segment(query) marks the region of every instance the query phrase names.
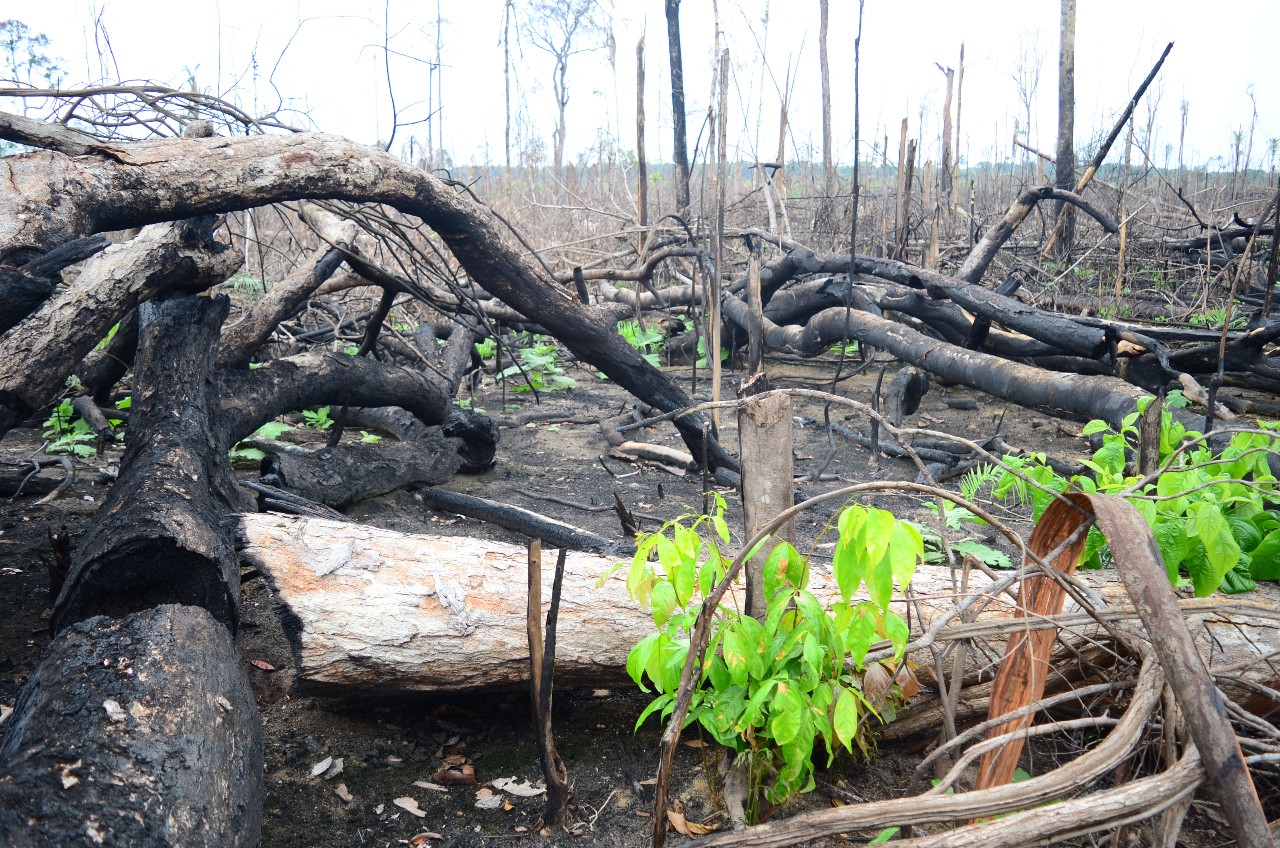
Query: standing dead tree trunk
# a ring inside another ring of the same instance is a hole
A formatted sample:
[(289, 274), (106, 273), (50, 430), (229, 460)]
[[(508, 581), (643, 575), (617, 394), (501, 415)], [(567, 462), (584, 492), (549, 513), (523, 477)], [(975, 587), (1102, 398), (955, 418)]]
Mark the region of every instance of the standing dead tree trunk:
[[(648, 178), (645, 145), (645, 112), (644, 105), (645, 71), (644, 53), (645, 41), (643, 35), (639, 40), (636, 47), (637, 69), (636, 95), (637, 99), (636, 131), (637, 135), (637, 189), (638, 225), (642, 230), (648, 226)], [(642, 256), (645, 252), (645, 236), (643, 231), (638, 239), (637, 250)]]
[[(229, 139), (175, 139), (124, 145), (97, 145), (98, 155), (72, 157), (42, 151), (8, 158), (11, 191), (0, 197), (0, 245), (25, 244), (45, 249), (92, 231), (101, 231), (304, 198), (324, 198), (386, 204), (420, 218), (437, 232), (470, 275), (507, 304), (554, 335), (572, 351), (648, 404), (668, 412), (690, 406), (689, 396), (675, 382), (650, 365), (597, 312), (566, 295), (506, 244), (492, 215), (442, 181), (377, 150), (331, 136), (300, 134)], [(703, 456), (702, 417), (684, 416), (676, 423), (695, 456)], [(735, 464), (716, 442), (708, 442), (712, 464)], [(45, 204), (49, 184), (61, 185), (63, 202), (52, 209)], [(0, 432), (7, 431), (18, 417), (0, 418)]]
[(687, 218), (690, 206), (690, 169), (687, 150), (686, 107), (683, 80), (682, 51), (679, 20), (680, 0), (666, 0), (665, 5), (670, 63), (672, 109), (674, 133), (673, 159), (676, 171), (676, 206), (679, 213)]
[(829, 0), (819, 0), (820, 19), (819, 52), (821, 83), (824, 193), (827, 198), (833, 197), (836, 192), (836, 176), (833, 164), (831, 96), (827, 42), (828, 32)]
[[(1058, 131), (1055, 170), (1055, 187), (1068, 192), (1074, 188), (1075, 176), (1074, 127), (1075, 95), (1074, 97), (1076, 6), (1076, 0), (1062, 0), (1061, 7), (1058, 102)], [(1064, 220), (1060, 248), (1064, 255), (1070, 253), (1074, 235), (1074, 214), (1068, 210)], [(1060, 200), (1054, 207), (1055, 218), (1064, 213), (1064, 205)]]

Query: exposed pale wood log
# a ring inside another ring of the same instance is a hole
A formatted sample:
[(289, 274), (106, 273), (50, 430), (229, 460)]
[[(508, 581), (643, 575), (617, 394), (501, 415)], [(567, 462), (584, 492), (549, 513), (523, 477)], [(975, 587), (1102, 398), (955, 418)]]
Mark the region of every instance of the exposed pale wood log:
[(72, 845), (198, 846), (202, 848), (253, 848), (260, 844), (263, 794), (263, 735), (253, 694), (229, 632), (203, 608), (165, 604), (118, 619), (96, 616), (66, 629), (55, 639), (19, 695), (0, 753), (0, 843), (13, 848), (49, 848)]
[[(240, 515), (237, 545), (241, 559), (265, 573), (281, 600), (295, 652), (300, 689), (334, 694), (449, 691), (521, 687), (528, 679), (526, 616), (527, 550), (519, 545), (463, 537), (399, 533), (356, 524), (271, 514)], [(597, 591), (593, 581), (619, 559), (569, 551), (557, 651), (557, 679), (565, 685), (605, 685), (625, 681), (625, 654), (654, 629), (653, 621), (625, 593), (625, 568)], [(1179, 603), (1182, 613), (1203, 622), (1200, 650), (1259, 683), (1276, 686), (1275, 675), (1258, 658), (1279, 647), (1280, 590), (1266, 586), (1250, 599), (1188, 599)], [(926, 624), (954, 610), (956, 597), (949, 568), (921, 566), (913, 579), (914, 614)], [(1006, 633), (1013, 606), (1001, 595), (974, 623), (948, 625), (936, 639), (988, 639), (998, 646)], [(1110, 604), (1125, 604), (1128, 598), (1113, 572), (1090, 572), (1081, 576)], [(1026, 627), (1058, 626), (1092, 640), (1099, 634), (1088, 616), (1075, 610), (1056, 622), (1031, 622)], [(809, 588), (821, 599), (837, 595), (834, 579), (815, 567)], [(1105, 609), (1108, 620), (1133, 621), (1138, 614), (1129, 606)], [(992, 582), (976, 573), (969, 584), (972, 593), (991, 592)]]
[[(266, 514), (242, 515), (238, 542), (242, 559), (264, 573), (291, 619), (300, 691), (318, 692), (376, 691), (383, 696), (400, 692), (455, 691), (522, 687), (529, 679), (529, 653), (526, 629), (527, 551), (521, 546), (470, 538), (402, 534), (361, 525)], [(556, 652), (556, 682), (568, 686), (624, 682), (626, 652), (654, 628), (652, 619), (627, 598), (624, 569), (597, 591), (593, 584), (615, 560), (571, 550), (567, 555)], [(544, 595), (550, 598), (552, 574), (544, 575)]]

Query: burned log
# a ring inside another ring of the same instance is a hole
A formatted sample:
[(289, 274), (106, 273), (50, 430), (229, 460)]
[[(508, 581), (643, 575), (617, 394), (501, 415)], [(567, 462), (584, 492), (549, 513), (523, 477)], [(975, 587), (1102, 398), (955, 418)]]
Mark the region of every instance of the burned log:
[(5, 332), (27, 317), (52, 295), (61, 270), (68, 266), (84, 260), (105, 248), (110, 243), (103, 235), (94, 235), (64, 244), (30, 261), (18, 268), (0, 270), (0, 333)]
[(118, 478), (74, 555), (70, 572), (55, 605), (51, 625), (55, 633), (82, 619), (101, 614), (120, 616), (165, 602), (204, 607), (219, 621), (233, 629), (238, 619), (239, 575), (230, 535), (222, 526), (220, 516), (247, 505), (234, 481), (226, 457), (226, 447), (218, 437), (212, 361), (218, 329), (230, 309), (226, 298), (189, 297), (144, 303), (140, 308), (141, 342), (129, 438)]
[(136, 354), (138, 339), (138, 323), (136, 310), (131, 310), (118, 322), (116, 332), (102, 349), (95, 347), (76, 368), (74, 373), (80, 380), (85, 391), (100, 405), (107, 405), (114, 387), (132, 367)]
[(19, 327), (0, 338), (0, 436), (40, 407), (52, 402), (75, 367), (123, 316), (140, 302), (167, 291), (198, 292), (225, 280), (242, 262), (237, 252), (212, 239), (214, 219), (206, 219), (148, 227), (130, 242), (110, 247), (89, 260), (76, 282), (51, 299)]
[(440, 437), (434, 440), (421, 439), (410, 442), (390, 442), (382, 444), (345, 443), (302, 454), (291, 452), (268, 453), (261, 463), (264, 481), (284, 488), (309, 500), (342, 509), (366, 498), (378, 496), (412, 484), (433, 485), (445, 482), (457, 472), (463, 461), (460, 451), (466, 446), (460, 439)]
[(443, 424), (451, 406), (448, 394), (436, 381), (421, 373), (379, 362), (373, 359), (319, 351), (315, 351), (271, 361), (256, 369), (218, 368), (219, 395), (222, 403), (219, 426), (230, 445), (246, 437), (264, 423), (288, 412), (321, 404), (347, 404), (365, 406), (397, 406), (407, 410), (427, 426)]
[(19, 695), (0, 753), (0, 843), (13, 848), (48, 848), (65, 845), (168, 845), (251, 848), (260, 844), (263, 795), (263, 736), (254, 696), (227, 628), (202, 608), (164, 604), (117, 620), (97, 615), (67, 628), (55, 639)]

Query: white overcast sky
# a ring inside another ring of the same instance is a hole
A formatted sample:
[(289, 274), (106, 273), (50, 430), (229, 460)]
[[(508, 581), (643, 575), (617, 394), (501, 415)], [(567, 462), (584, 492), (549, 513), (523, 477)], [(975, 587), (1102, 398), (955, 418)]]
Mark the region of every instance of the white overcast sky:
[[(52, 52), (65, 60), (71, 84), (102, 79), (92, 20), (101, 15), (116, 59), (106, 76), (186, 84), (190, 71), (204, 90), (229, 91), (245, 106), (274, 100), (268, 76), (292, 106), (307, 111), (319, 129), (367, 142), (387, 139), (392, 122), (383, 52), (384, 16), (389, 19), (393, 52), (390, 74), (406, 122), (426, 115), (427, 60), (434, 59), (437, 3), (421, 0), (218, 0), (180, 4), (151, 0), (46, 0), (37, 4), (0, 0), (0, 19), (15, 17), (52, 39)], [(1229, 169), (1233, 130), (1248, 132), (1254, 111), (1246, 90), (1252, 85), (1258, 115), (1253, 144), (1253, 167), (1268, 167), (1268, 140), (1280, 136), (1280, 92), (1273, 39), (1280, 30), (1280, 2), (1264, 0), (1234, 14), (1191, 0), (1079, 0), (1077, 31), (1077, 145), (1108, 128), (1168, 41), (1177, 42), (1152, 93), (1159, 97), (1153, 158), (1162, 165), (1168, 143), (1176, 160), (1181, 101), (1190, 103), (1185, 160), (1191, 166), (1221, 155)], [(990, 158), (996, 143), (1006, 156), (1021, 107), (1012, 76), (1021, 47), (1038, 42), (1044, 55), (1030, 141), (1052, 153), (1056, 124), (1058, 0), (867, 0), (862, 45), (862, 134), (865, 146), (888, 133), (895, 152), (900, 121), (909, 117), (911, 137), (922, 137), (922, 158), (936, 158), (944, 78), (934, 62), (956, 67), (962, 41), (965, 47), (961, 156), (968, 163)], [(777, 149), (778, 91), (789, 63), (795, 76), (788, 158), (821, 157), (817, 0), (719, 0), (719, 11), (733, 65), (730, 100), (739, 156), (773, 160)], [(568, 159), (595, 146), (602, 132), (627, 151), (635, 148), (635, 54), (637, 39), (646, 32), (648, 147), (650, 159), (670, 157), (670, 113), (665, 21), (662, 0), (617, 0), (613, 12), (617, 59), (612, 66), (605, 50), (574, 56), (569, 66)], [(441, 0), (444, 145), (456, 163), (501, 163), (504, 120), (501, 33), (503, 0)], [(831, 0), (830, 47), (835, 131), (840, 161), (851, 161), (855, 0)], [(683, 0), (682, 17), (691, 146), (709, 100), (713, 33), (711, 0)], [(550, 158), (553, 106), (549, 59), (524, 41), (514, 61), (525, 126), (542, 138)], [(412, 133), (426, 140), (422, 125), (398, 130), (396, 152)], [(1139, 129), (1146, 124), (1148, 103), (1138, 107)]]

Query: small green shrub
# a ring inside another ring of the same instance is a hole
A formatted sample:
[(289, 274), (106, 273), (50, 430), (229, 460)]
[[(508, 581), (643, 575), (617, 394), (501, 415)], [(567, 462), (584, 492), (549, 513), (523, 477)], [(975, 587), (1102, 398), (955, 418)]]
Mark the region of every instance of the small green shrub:
[[(1103, 421), (1091, 421), (1083, 430), (1084, 435), (1102, 433), (1102, 445), (1085, 464), (1093, 475), (1074, 475), (1069, 481), (1052, 471), (1042, 453), (1023, 458), (1007, 456), (1004, 461), (1045, 488), (1030, 487), (1012, 473), (1004, 473), (992, 492), (997, 498), (1029, 503), (1037, 520), (1057, 492), (1072, 490), (1125, 495), (1144, 515), (1160, 548), (1170, 579), (1176, 587), (1188, 584), (1181, 572), (1187, 573), (1198, 597), (1217, 591), (1234, 592), (1253, 590), (1255, 580), (1280, 580), (1280, 490), (1268, 464), (1268, 456), (1280, 450), (1280, 424), (1260, 422), (1261, 431), (1237, 432), (1217, 457), (1198, 432), (1187, 429), (1164, 410), (1160, 440), (1160, 461), (1163, 471), (1155, 481), (1138, 486), (1142, 479), (1128, 469), (1125, 452), (1137, 438), (1137, 412), (1126, 417), (1118, 433)], [(1096, 527), (1091, 529), (1082, 558), (1082, 567), (1100, 567), (1108, 554), (1104, 539)], [(1179, 393), (1169, 393), (1172, 403), (1186, 403)], [(1144, 397), (1137, 403), (1141, 412), (1153, 399)]]
[[(841, 513), (833, 568), (840, 595), (827, 606), (809, 591), (809, 562), (788, 543), (774, 545), (764, 570), (764, 592), (769, 604), (762, 622), (723, 603), (713, 616), (709, 645), (686, 723), (698, 722), (716, 741), (744, 757), (750, 784), (748, 819), (754, 822), (761, 797), (774, 805), (814, 787), (814, 749), (821, 744), (829, 765), (838, 749), (869, 751), (870, 733), (866, 718), (894, 710), (902, 692), (888, 682), (904, 653), (909, 634), (905, 621), (889, 608), (894, 582), (905, 589), (924, 551), (919, 532), (883, 510), (852, 505)], [(628, 571), (627, 588), (631, 596), (651, 611), (657, 631), (637, 644), (627, 658), (627, 672), (644, 692), (651, 686), (659, 693), (638, 718), (637, 727), (650, 715), (670, 715), (700, 602), (724, 576), (732, 560), (723, 553), (730, 542), (722, 498), (716, 494), (716, 507), (708, 516), (686, 516), (667, 523), (659, 531), (642, 537)], [(889, 639), (895, 651), (890, 670), (864, 663), (872, 643)], [(875, 702), (864, 693), (864, 681), (874, 668), (879, 684)], [(870, 600), (854, 600), (854, 594), (864, 584)]]
[(54, 409), (50, 418), (45, 421), (42, 437), (49, 442), (44, 449), (47, 454), (67, 454), (85, 458), (96, 454), (98, 437), (90, 425), (81, 418), (74, 410), (70, 399), (65, 399)]
[(617, 323), (617, 332), (652, 365), (657, 368), (660, 364), (659, 355), (665, 343), (665, 337), (662, 332), (653, 327), (643, 328), (635, 319), (629, 319)]

